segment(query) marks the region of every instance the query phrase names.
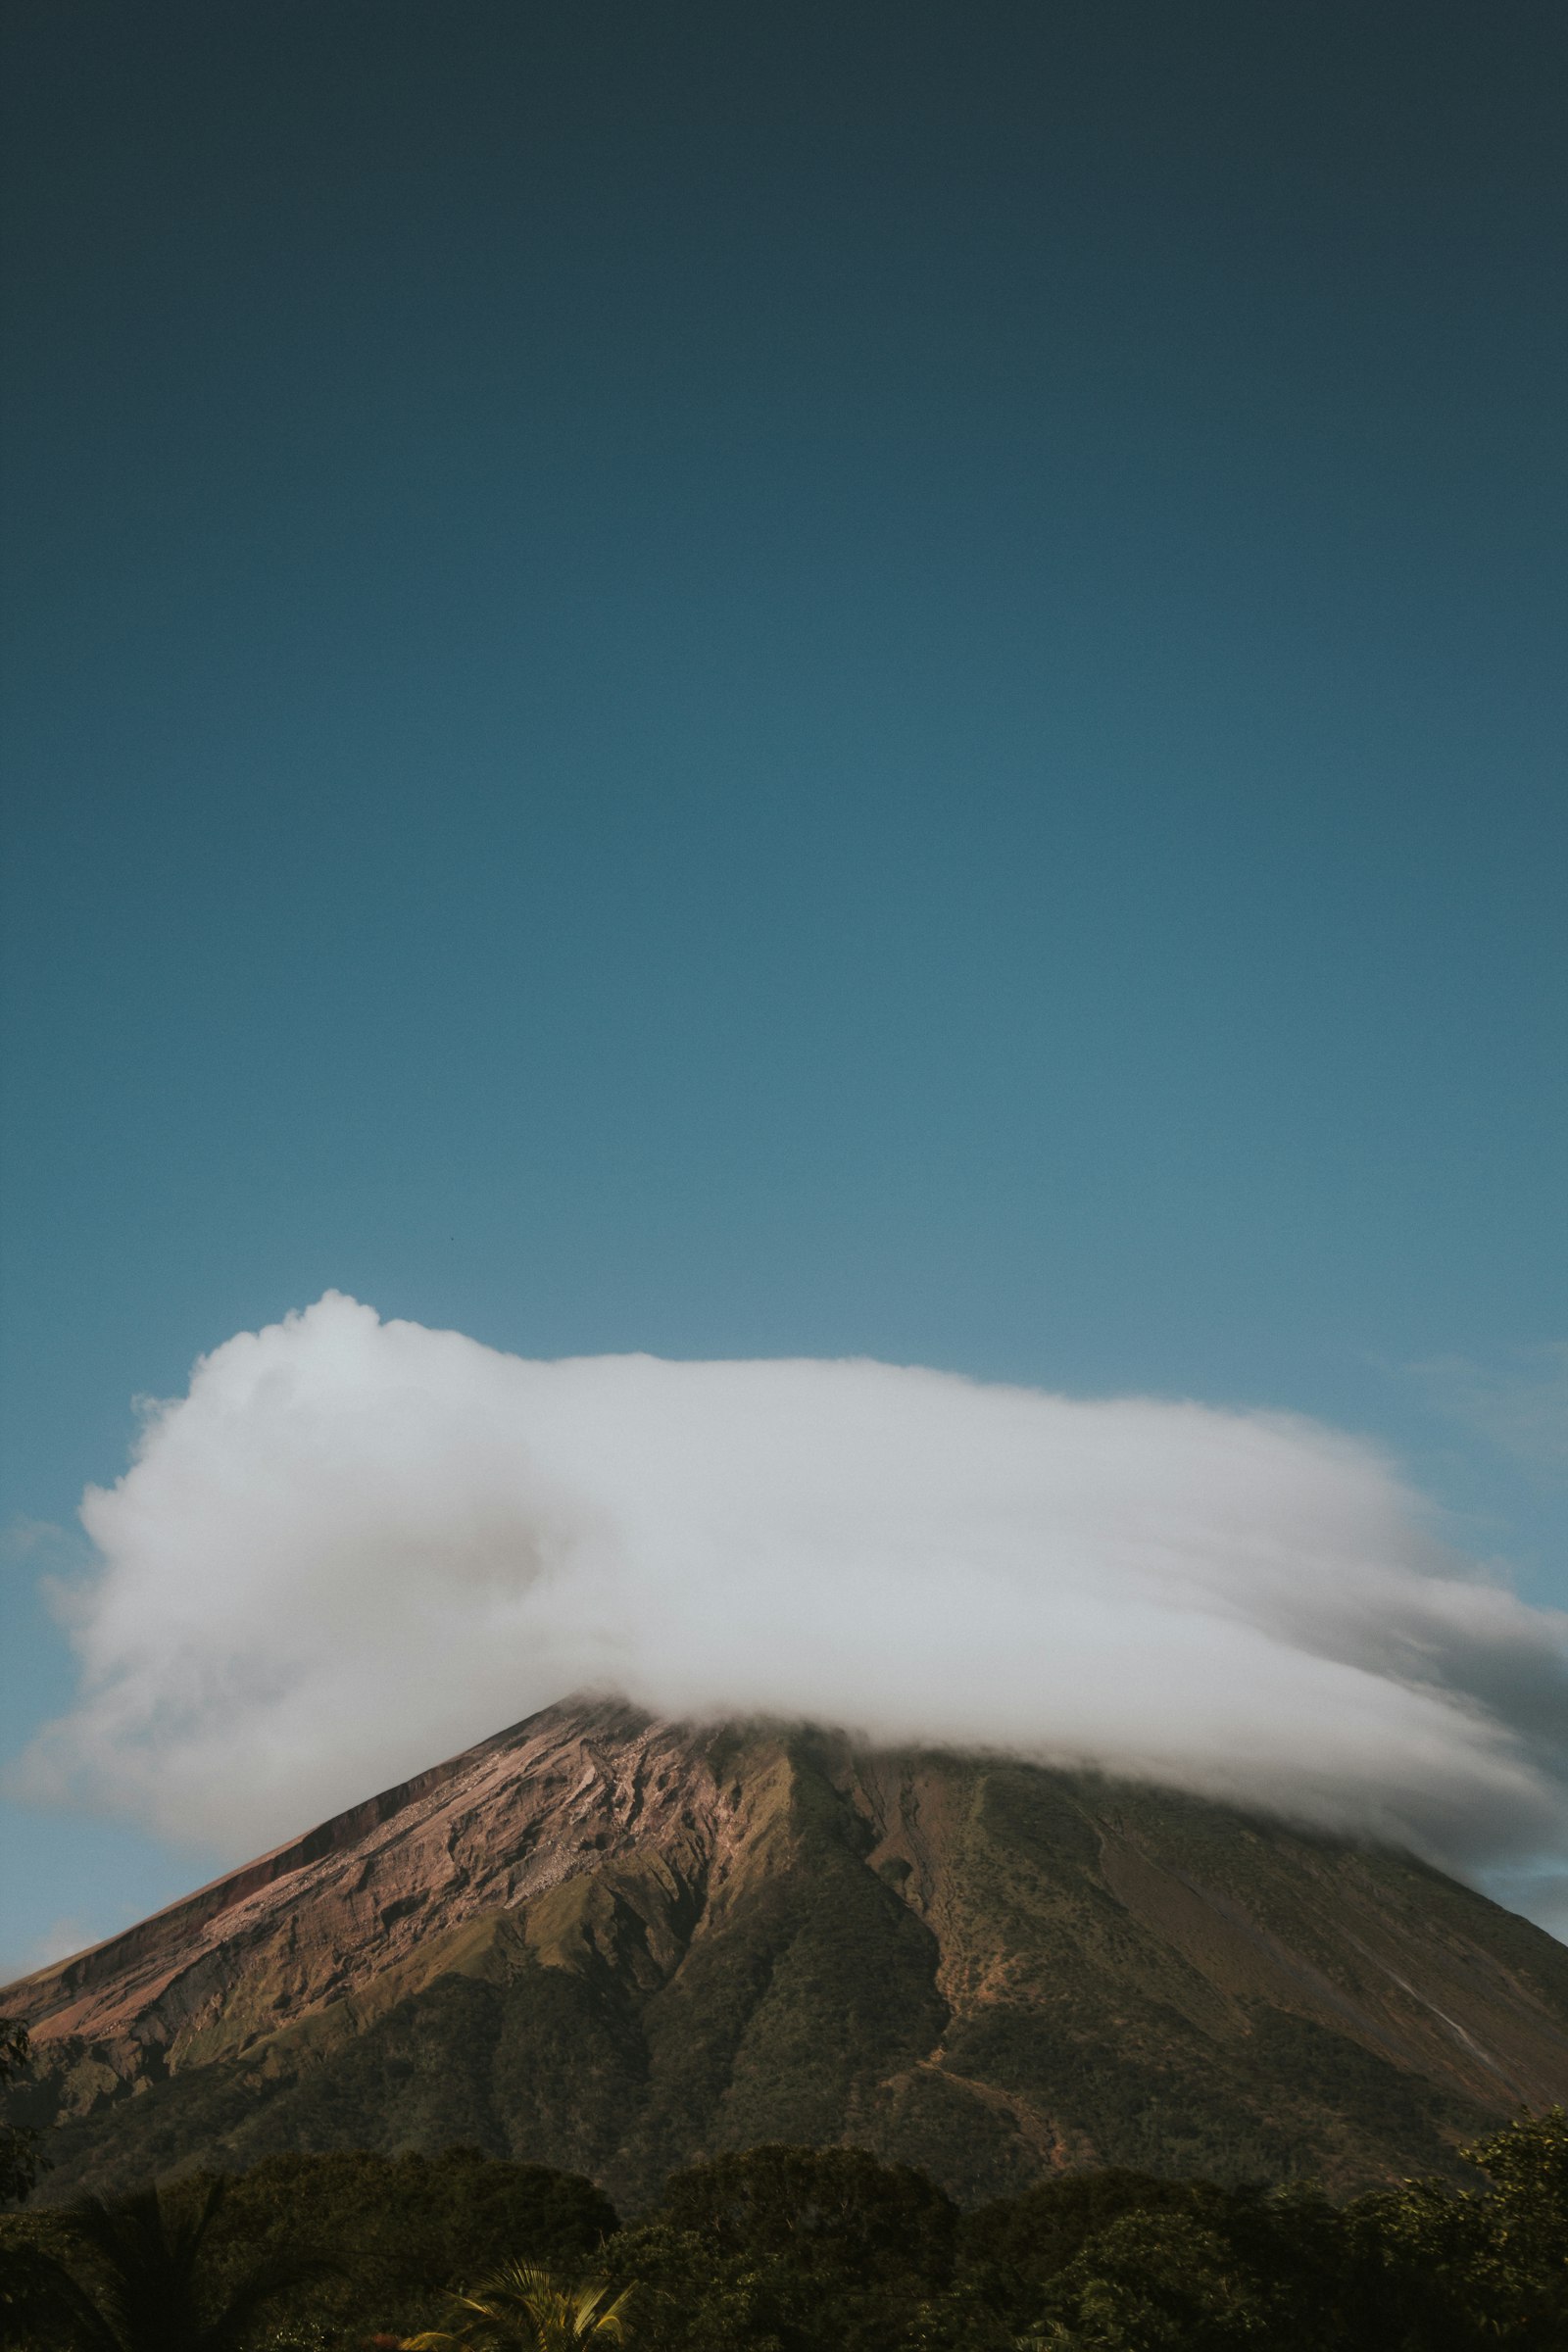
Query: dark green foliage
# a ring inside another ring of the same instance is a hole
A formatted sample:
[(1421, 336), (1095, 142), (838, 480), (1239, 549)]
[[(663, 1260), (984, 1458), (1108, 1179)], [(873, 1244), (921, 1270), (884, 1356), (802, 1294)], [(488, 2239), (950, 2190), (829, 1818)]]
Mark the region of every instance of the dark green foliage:
[[(1251, 2011), (1254, 2063), (1282, 2085), (1288, 2085), (1298, 2106), (1333, 2118), (1382, 2153), (1393, 2170), (1400, 2150), (1427, 2147), (1443, 2155), (1475, 2128), (1477, 2110), (1355, 2042), (1308, 2019), (1254, 2005)], [(1258, 2167), (1259, 2176), (1274, 2168)], [(1452, 2170), (1450, 2157), (1443, 2169)]]
[(912, 2272), (932, 2286), (951, 2280), (958, 2214), (953, 2202), (922, 2174), (903, 2166), (885, 2166), (861, 2150), (766, 2145), (692, 2168), (667, 2181), (662, 2217), (678, 2230), (699, 2231), (723, 2254), (784, 2256), (803, 2272), (864, 2279)]
[(863, 2108), (859, 2134), (876, 2153), (925, 2172), (959, 2202), (1018, 2192), (1038, 2178), (1042, 2167), (1038, 2144), (1020, 2130), (1017, 2119), (1004, 2101), (987, 2095), (987, 2086), (960, 2080), (934, 2066), (906, 2070), (885, 2084)]
[(288, 2248), (332, 2263), (335, 2275), (288, 2306), (294, 2312), (401, 2331), (434, 2320), (441, 2290), (456, 2281), (482, 2276), (516, 2258), (569, 2273), (593, 2261), (602, 2242), (616, 2227), (615, 2211), (604, 2194), (580, 2177), (488, 2159), (477, 2149), (457, 2147), (436, 2158), (408, 2152), (394, 2159), (365, 2151), (272, 2157), (235, 2180), (223, 2213), (221, 2254), (230, 2265)]
[[(44, 2168), (36, 2131), (19, 2124), (0, 2122), (0, 2210), (25, 2200)], [(24, 2074), (29, 2062), (30, 2046), (27, 2028), (10, 2019), (0, 2017), (0, 2089), (6, 2088)]]
[[(1238, 2251), (1227, 2230), (1188, 2210), (1125, 2213), (1079, 2253), (1046, 2298), (1046, 2324), (1066, 2329), (1071, 2343), (1109, 2347), (1138, 2346), (1141, 2352), (1211, 2352), (1262, 2338), (1281, 2344), (1282, 2299)], [(1311, 2314), (1311, 2328), (1296, 2335), (1297, 2342), (1327, 2352), (1331, 2339), (1321, 2333), (1319, 2313)]]
[[(695, 2166), (672, 2180), (655, 2219), (625, 2230), (590, 2183), (456, 2150), (439, 2159), (350, 2154), (271, 2159), (226, 2185), (194, 2179), (122, 2207), (113, 2227), (151, 2249), (142, 2275), (176, 2278), (156, 2300), (162, 2333), (104, 2332), (83, 2302), (50, 2296), (47, 2254), (66, 2255), (99, 2302), (118, 2256), (80, 2212), (18, 2215), (0, 2224), (1, 2342), (34, 2352), (103, 2352), (238, 2342), (242, 2291), (275, 2283), (278, 2254), (318, 2264), (254, 2337), (258, 2352), (356, 2352), (439, 2319), (443, 2289), (526, 2259), (570, 2286), (589, 2278), (632, 2288), (635, 2352), (1561, 2352), (1568, 2339), (1568, 2116), (1559, 2110), (1519, 2121), (1474, 2149), (1471, 2190), (1421, 2180), (1337, 2207), (1311, 2188), (1260, 2189), (1114, 2170), (1068, 2173), (963, 2217), (925, 2177), (856, 2150), (767, 2146)], [(182, 2312), (176, 2276), (183, 2247), (194, 2287)]]
[(958, 2246), (967, 2263), (1012, 2274), (1027, 2290), (1039, 2289), (1065, 2268), (1084, 2244), (1129, 2213), (1189, 2212), (1219, 2203), (1221, 2193), (1211, 2183), (1169, 2180), (1123, 2168), (1107, 2167), (1064, 2173), (1039, 2182), (1020, 2194), (982, 2206), (959, 2220)]
[[(901, 2343), (918, 2324), (920, 2312), (952, 2287), (957, 2209), (928, 2179), (906, 2167), (882, 2165), (863, 2151), (767, 2145), (690, 2169), (667, 2182), (662, 2217), (672, 2233), (700, 2243), (720, 2276), (767, 2282), (772, 2308), (811, 2344), (834, 2344), (875, 2352)], [(793, 2298), (782, 2296), (781, 2280), (795, 2281)], [(771, 2330), (785, 2340), (782, 2323)]]
[(61, 2268), (28, 2227), (0, 2219), (0, 2347), (51, 2352), (65, 2340), (61, 2333), (64, 2310)]
[[(374, 2329), (397, 2335), (437, 2319), (444, 2289), (520, 2257), (569, 2276), (593, 2264), (617, 2219), (607, 2198), (586, 2180), (537, 2168), (493, 2162), (474, 2149), (456, 2148), (435, 2159), (410, 2154), (391, 2159), (365, 2151), (272, 2158), (226, 2181), (191, 2176), (164, 2195), (166, 2211), (189, 2216), (216, 2192), (201, 2250), (206, 2293), (231, 2296), (260, 2279), (275, 2282), (275, 2327), (296, 2331), (285, 2340), (311, 2344), (315, 2328), (326, 2343), (359, 2345)], [(74, 2263), (75, 2218), (69, 2208), (12, 2223), (0, 2244), (0, 2278), (9, 2253), (16, 2258), (17, 2311), (57, 2313), (55, 2333), (38, 2330), (39, 2345), (72, 2344), (58, 2293), (46, 2296), (39, 2282), (46, 2255)]]
[(1487, 2192), (1454, 2198), (1430, 2181), (1412, 2181), (1359, 2200), (1348, 2217), (1370, 2287), (1390, 2317), (1384, 2342), (1398, 2352), (1475, 2352), (1499, 2340), (1529, 2352), (1560, 2352), (1568, 2342), (1568, 2113), (1561, 2108), (1525, 2118), (1465, 2152), (1491, 2182)]
[(608, 2259), (617, 2281), (644, 2275), (657, 2289), (647, 2309), (649, 2352), (756, 2346), (778, 2352), (1007, 2352), (1018, 2342), (1084, 2352), (1473, 2352), (1496, 2345), (1560, 2352), (1568, 2339), (1568, 2122), (1560, 2113), (1520, 2123), (1472, 2152), (1493, 2184), (1467, 2196), (1431, 2181), (1340, 2208), (1305, 2186), (1277, 2191), (1111, 2170), (1071, 2173), (960, 2218), (918, 2178), (849, 2152), (768, 2148), (693, 2169), (668, 2184), (662, 2223), (612, 2240)]
[[(1391, 2341), (1385, 2308), (1366, 2292), (1365, 2264), (1346, 2216), (1314, 2191), (1297, 2188), (1271, 2194), (1208, 2183), (1152, 2183), (1147, 2198), (1128, 2203), (1132, 2183), (1124, 2181), (1120, 2212), (1079, 2242), (1065, 2261), (1034, 2291), (1032, 2327), (1047, 2341), (1112, 2352), (1225, 2352), (1228, 2346), (1257, 2347), (1259, 2352), (1385, 2352)], [(1418, 2336), (1408, 2352), (1439, 2352)]]
[(726, 2254), (701, 2231), (680, 2231), (657, 2221), (624, 2230), (606, 2247), (599, 2269), (616, 2286), (634, 2285), (633, 2340), (637, 2352), (816, 2352), (820, 2295), (789, 2261), (764, 2253)]
[(279, 2305), (287, 2291), (324, 2267), (292, 2253), (255, 2254), (224, 2272), (215, 2257), (214, 2226), (226, 2196), (227, 2182), (214, 2179), (165, 2191), (147, 2187), (112, 2201), (86, 2197), (53, 2219), (50, 2247), (34, 2241), (19, 2250), (30, 2324), (38, 2328), (43, 2344), (64, 2343), (76, 2352), (232, 2352), (249, 2339), (262, 2316)]
[(648, 2060), (635, 2010), (617, 1984), (594, 1983), (557, 1968), (536, 1967), (507, 1988), (498, 2010), (490, 2079), (500, 2145), (514, 2156), (562, 2165), (603, 2177), (612, 2169), (646, 2080)]
[(1109, 2164), (1179, 2178), (1199, 2173), (1236, 2181), (1286, 2176), (1297, 2171), (1301, 2155), (1298, 2137), (1255, 2111), (1255, 2066), (1249, 2051), (1245, 2069), (1254, 2080), (1239, 2080), (1244, 2070), (1227, 2047), (1193, 2048), (1190, 2037), (1161, 2028), (1158, 2010), (1143, 2003), (1142, 2034), (1119, 2041), (1095, 2025), (1075, 2021), (1064, 2000), (1054, 2013), (1041, 2006), (994, 2004), (957, 2026), (946, 2040), (947, 2060), (955, 2072), (1004, 2086), (1039, 2103)]
[(974, 2213), (960, 2225), (960, 2266), (1021, 2337), (1088, 2352), (1211, 2352), (1244, 2345), (1261, 2352), (1478, 2352), (1502, 2343), (1526, 2352), (1561, 2352), (1568, 2339), (1568, 2117), (1559, 2110), (1518, 2123), (1467, 2153), (1490, 2177), (1491, 2186), (1459, 2195), (1441, 2180), (1411, 2181), (1338, 2209), (1309, 2188), (1265, 2192), (1200, 2181), (1178, 2183), (1125, 2173), (1072, 2175)]

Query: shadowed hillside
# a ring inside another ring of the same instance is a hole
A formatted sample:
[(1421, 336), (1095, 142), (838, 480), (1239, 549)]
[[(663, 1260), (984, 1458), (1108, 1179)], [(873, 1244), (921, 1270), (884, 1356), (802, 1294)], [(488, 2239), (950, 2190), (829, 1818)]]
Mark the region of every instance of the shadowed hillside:
[(564, 1703), (335, 1820), (107, 1943), (0, 1993), (0, 2008), (31, 2024), (38, 2065), (18, 2116), (50, 2127), (51, 2195), (125, 2182), (195, 2160), (232, 2167), (286, 2149), (454, 2144), (589, 2173), (633, 2210), (678, 2166), (762, 2141), (852, 2142), (924, 2169), (965, 2202), (1012, 2191), (1049, 2170), (1093, 2161), (1233, 2179), (1315, 2174), (1340, 2190), (1417, 2171), (1453, 2170), (1452, 2146), (1519, 2107), (1568, 2099), (1568, 1952), (1545, 1934), (1408, 1857), (1334, 1841), (1195, 1799), (996, 1759), (863, 1751), (838, 1736), (768, 1726), (694, 1731), (612, 1705)]

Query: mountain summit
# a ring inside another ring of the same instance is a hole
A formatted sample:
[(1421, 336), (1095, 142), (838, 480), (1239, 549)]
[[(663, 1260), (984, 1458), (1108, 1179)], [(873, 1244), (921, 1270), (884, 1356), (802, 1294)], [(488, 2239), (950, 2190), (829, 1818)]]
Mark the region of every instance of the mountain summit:
[(1568, 2099), (1568, 1951), (1547, 1935), (1409, 1856), (1333, 1839), (1188, 1796), (994, 1757), (869, 1749), (813, 1728), (672, 1725), (615, 1703), (562, 1703), (330, 1821), (103, 1944), (0, 1991), (0, 2009), (31, 2026), (37, 2062), (23, 2118), (50, 2127), (51, 2192), (121, 2184), (193, 2160), (232, 2167), (283, 2148), (441, 2146), (456, 2141), (592, 2174), (629, 2208), (649, 2201), (667, 2173), (706, 2154), (761, 2141), (852, 2142), (922, 2167), (963, 2200), (1004, 2193), (1055, 2167), (1100, 2161), (1230, 2178), (1315, 2175), (1337, 2189), (1454, 2164), (1454, 2144), (1520, 2107)]

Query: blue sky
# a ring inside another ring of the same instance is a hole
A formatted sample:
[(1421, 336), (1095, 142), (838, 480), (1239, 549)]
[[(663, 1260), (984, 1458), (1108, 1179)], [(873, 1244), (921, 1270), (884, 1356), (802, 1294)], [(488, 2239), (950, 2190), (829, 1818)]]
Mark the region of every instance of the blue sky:
[[(5, 1749), (70, 1697), (71, 1652), (36, 1589), (82, 1492), (124, 1467), (135, 1396), (178, 1394), (197, 1354), (335, 1288), (524, 1354), (871, 1355), (1096, 1395), (1135, 1392), (1302, 1411), (1378, 1439), (1532, 1598), (1564, 1604), (1565, 575), (1563, 18), (1553, 7), (877, 6), (165, 5), (17, 10), (8, 81), (4, 1320)], [(187, 1884), (202, 1858), (13, 1797), (4, 1807), (5, 1958), (65, 1917), (97, 1932)]]

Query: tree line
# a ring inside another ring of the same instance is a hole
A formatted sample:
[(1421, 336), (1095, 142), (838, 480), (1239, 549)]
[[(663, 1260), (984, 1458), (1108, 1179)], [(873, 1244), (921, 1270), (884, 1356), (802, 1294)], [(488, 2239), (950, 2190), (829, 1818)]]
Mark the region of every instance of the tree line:
[[(923, 2174), (852, 2148), (757, 2147), (676, 2172), (654, 2212), (623, 2221), (590, 2180), (460, 2148), (435, 2155), (343, 2151), (276, 2156), (233, 2176), (197, 2173), (116, 2199), (25, 2206), (43, 2152), (18, 2132), (0, 2134), (0, 2185), (17, 2209), (0, 2219), (0, 2340), (14, 2352), (563, 2352), (578, 2344), (639, 2352), (1480, 2352), (1498, 2345), (1552, 2352), (1568, 2347), (1568, 2113), (1522, 2117), (1470, 2151), (1474, 2188), (1415, 2180), (1337, 2205), (1309, 2186), (1240, 2188), (1108, 2168), (1053, 2175), (1020, 2193), (963, 2213)], [(24, 2062), (25, 2040), (0, 2036), (0, 2074)]]

